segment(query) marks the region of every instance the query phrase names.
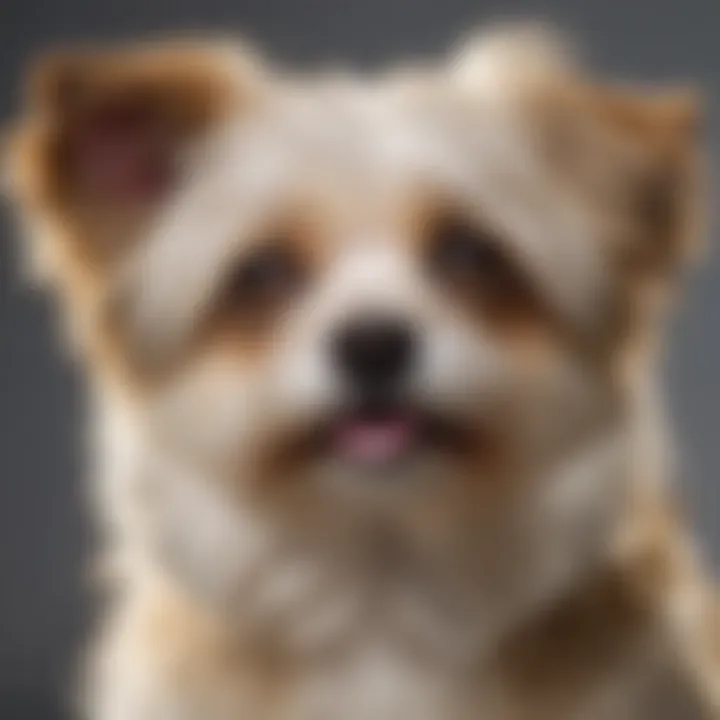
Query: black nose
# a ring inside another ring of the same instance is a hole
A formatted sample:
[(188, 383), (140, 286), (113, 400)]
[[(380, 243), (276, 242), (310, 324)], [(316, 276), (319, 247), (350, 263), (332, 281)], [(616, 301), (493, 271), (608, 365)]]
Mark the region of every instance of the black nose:
[(362, 391), (387, 390), (398, 384), (404, 379), (411, 367), (415, 348), (415, 338), (412, 328), (404, 321), (391, 318), (367, 318), (360, 320), (355, 320), (340, 328), (333, 338), (333, 350), (335, 361), (346, 378), (353, 386)]

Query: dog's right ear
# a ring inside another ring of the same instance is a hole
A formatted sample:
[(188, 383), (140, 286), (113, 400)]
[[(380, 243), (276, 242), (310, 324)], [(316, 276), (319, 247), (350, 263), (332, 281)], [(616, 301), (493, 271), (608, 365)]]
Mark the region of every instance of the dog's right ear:
[(148, 222), (182, 178), (184, 152), (215, 125), (249, 100), (257, 65), (249, 55), (233, 46), (176, 42), (116, 49), (57, 52), (40, 59), (29, 75), (25, 112), (9, 135), (8, 189), (37, 238), (39, 251), (51, 250), (51, 260), (62, 265), (61, 272), (85, 279), (102, 279), (141, 235), (142, 224)]

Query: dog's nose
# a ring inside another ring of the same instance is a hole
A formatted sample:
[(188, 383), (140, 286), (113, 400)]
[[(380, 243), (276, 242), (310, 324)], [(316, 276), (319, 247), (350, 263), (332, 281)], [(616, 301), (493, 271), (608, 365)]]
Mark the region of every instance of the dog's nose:
[(400, 319), (375, 317), (352, 321), (339, 329), (333, 337), (333, 350), (335, 361), (347, 380), (362, 391), (384, 389), (390, 389), (402, 381), (410, 370), (415, 350), (415, 334), (409, 324)]

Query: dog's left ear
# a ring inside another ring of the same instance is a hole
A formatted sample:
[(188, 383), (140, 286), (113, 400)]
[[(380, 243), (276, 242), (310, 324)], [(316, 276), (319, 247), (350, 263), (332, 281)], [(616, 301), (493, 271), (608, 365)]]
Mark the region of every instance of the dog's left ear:
[(512, 113), (513, 120), (523, 125), (525, 138), (532, 138), (530, 151), (538, 151), (546, 162), (549, 173), (564, 185), (581, 205), (588, 205), (608, 225), (604, 236), (611, 255), (624, 265), (652, 273), (675, 270), (699, 239), (698, 224), (702, 214), (701, 134), (703, 110), (702, 98), (696, 90), (682, 87), (673, 89), (620, 86), (599, 80), (583, 66), (567, 39), (552, 29), (535, 23), (498, 27), (466, 44), (457, 55), (453, 67), (455, 77), (472, 93), (486, 97)]
[(9, 137), (9, 154), (6, 169), (10, 195), (18, 202), (38, 246), (50, 246), (55, 256), (60, 256), (55, 279), (67, 285), (78, 272), (100, 278), (141, 238), (141, 230), (182, 179), (186, 150), (222, 118), (248, 99), (252, 63), (248, 55), (232, 46), (178, 41), (100, 50), (79, 50), (52, 53), (40, 59), (28, 75), (26, 109)]
[(587, 152), (597, 154), (593, 161), (608, 202), (608, 211), (616, 214), (618, 226), (611, 234), (612, 251), (624, 266), (633, 272), (667, 278), (692, 256), (701, 239), (704, 222), (704, 170), (702, 162), (701, 141), (703, 121), (703, 104), (699, 92), (690, 88), (668, 89), (622, 89), (615, 87), (585, 88), (588, 123), (594, 115), (598, 127), (598, 146), (590, 145)]

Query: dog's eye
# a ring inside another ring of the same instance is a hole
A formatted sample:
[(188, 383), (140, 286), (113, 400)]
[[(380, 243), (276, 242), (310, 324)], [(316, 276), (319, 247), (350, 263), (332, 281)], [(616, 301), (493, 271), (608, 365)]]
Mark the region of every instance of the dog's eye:
[(534, 289), (522, 270), (501, 244), (498, 238), (488, 232), (451, 218), (435, 224), (431, 229), (427, 259), (433, 276), (450, 292), (457, 294), (487, 318), (504, 321), (518, 321), (537, 316), (539, 301)]
[(439, 223), (432, 232), (429, 258), (432, 270), (453, 281), (498, 280), (500, 275), (507, 269), (505, 259), (493, 237), (475, 228), (457, 221), (450, 220)]
[(232, 279), (230, 289), (234, 300), (265, 301), (270, 301), (287, 295), (296, 289), (302, 281), (302, 269), (296, 257), (282, 243), (265, 247), (257, 251), (244, 260), (236, 271)]

